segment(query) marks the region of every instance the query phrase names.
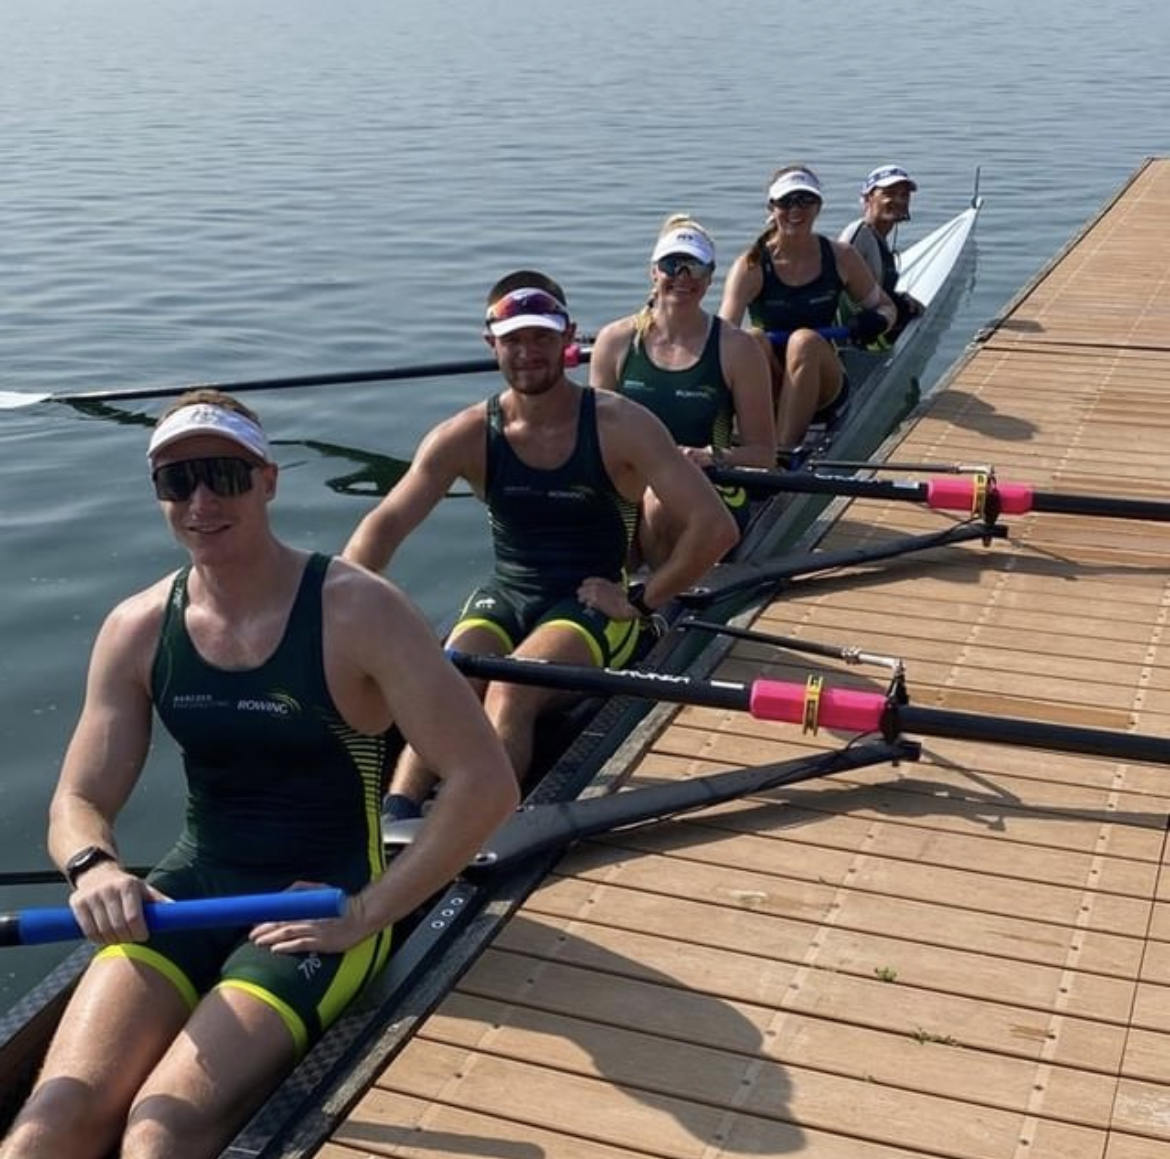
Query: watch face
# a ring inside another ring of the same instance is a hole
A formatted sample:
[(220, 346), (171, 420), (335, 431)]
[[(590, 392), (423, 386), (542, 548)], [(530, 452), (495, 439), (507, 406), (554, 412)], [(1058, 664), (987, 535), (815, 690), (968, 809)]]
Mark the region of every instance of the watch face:
[(99, 846), (90, 846), (79, 851), (70, 858), (66, 864), (65, 874), (71, 884), (75, 885), (78, 877), (88, 869), (95, 865), (104, 861), (114, 860), (114, 855)]

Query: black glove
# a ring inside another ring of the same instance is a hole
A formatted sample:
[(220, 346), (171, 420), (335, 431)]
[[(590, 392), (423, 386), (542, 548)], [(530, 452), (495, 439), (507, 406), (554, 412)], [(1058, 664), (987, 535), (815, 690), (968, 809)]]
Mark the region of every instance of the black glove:
[(851, 316), (848, 321), (847, 328), (850, 342), (855, 346), (864, 347), (869, 345), (878, 339), (887, 329), (889, 325), (885, 316), (876, 310), (866, 309)]

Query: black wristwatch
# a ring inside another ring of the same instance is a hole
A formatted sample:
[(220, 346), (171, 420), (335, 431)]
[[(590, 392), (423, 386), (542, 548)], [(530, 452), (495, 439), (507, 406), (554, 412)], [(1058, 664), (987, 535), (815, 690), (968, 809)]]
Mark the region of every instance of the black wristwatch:
[(117, 857), (111, 852), (100, 846), (92, 845), (83, 848), (69, 858), (65, 865), (63, 872), (71, 887), (76, 888), (79, 877), (84, 873), (96, 865), (106, 861), (116, 861)]
[(633, 583), (627, 588), (626, 595), (627, 602), (637, 611), (642, 618), (649, 619), (656, 613), (644, 602), (645, 583)]

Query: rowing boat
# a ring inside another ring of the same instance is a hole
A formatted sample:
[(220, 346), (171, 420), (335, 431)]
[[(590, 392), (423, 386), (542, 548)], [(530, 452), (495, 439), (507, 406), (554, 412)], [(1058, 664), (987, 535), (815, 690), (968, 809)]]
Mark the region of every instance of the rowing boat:
[[(584, 796), (584, 806), (616, 789), (661, 725), (648, 701), (618, 696), (591, 705), (587, 713), (575, 714), (572, 739), (555, 736), (557, 755), (525, 805), (545, 840), (522, 839), (509, 857), (487, 856), (401, 928), (390, 964), (373, 986), (343, 1015), (222, 1153), (222, 1159), (292, 1159), (313, 1154), (339, 1119), (407, 1043), (415, 1027), (434, 1009), (557, 859), (563, 841), (583, 831), (570, 825), (555, 841), (547, 839), (550, 809)], [(947, 300), (959, 283), (963, 256), (982, 203), (977, 196), (967, 209), (902, 253), (899, 287), (928, 307), (922, 316), (911, 321), (893, 348), (879, 354), (853, 350), (842, 351), (851, 385), (849, 406), (829, 423), (812, 429), (803, 448), (810, 466), (827, 459), (865, 459), (918, 398), (917, 375), (946, 319)], [(0, 1020), (0, 1131), (23, 1099), (65, 1002), (93, 951), (81, 946)], [(821, 494), (784, 494), (761, 501), (730, 566), (745, 569), (772, 558), (796, 541), (830, 500)], [(709, 674), (723, 653), (709, 638), (676, 626), (657, 642), (640, 666), (654, 673)], [(741, 580), (721, 590), (718, 584), (703, 587), (689, 606), (701, 606), (707, 619), (726, 623), (747, 615), (769, 590), (763, 583), (755, 592)], [(860, 763), (913, 758), (905, 749), (879, 745), (872, 750), (799, 763), (785, 775), (792, 779), (820, 775)], [(758, 778), (721, 791), (740, 793), (760, 790)]]

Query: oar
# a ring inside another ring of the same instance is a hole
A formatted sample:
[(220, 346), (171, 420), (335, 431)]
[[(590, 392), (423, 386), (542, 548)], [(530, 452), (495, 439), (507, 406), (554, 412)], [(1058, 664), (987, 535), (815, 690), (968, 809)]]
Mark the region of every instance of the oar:
[[(521, 809), (495, 834), (467, 867), (470, 871), (499, 869), (549, 850), (559, 848), (590, 837), (735, 800), (808, 779), (872, 765), (919, 760), (921, 745), (901, 739), (846, 746), (834, 751), (758, 767), (739, 769), (567, 802), (546, 802)], [(383, 838), (389, 854), (413, 842), (422, 824), (422, 818), (383, 823)]]
[[(13, 886), (63, 884), (64, 879), (60, 871), (47, 869), (28, 871), (8, 871), (0, 872), (0, 887)], [(126, 868), (126, 872), (139, 876), (144, 876), (150, 872), (151, 866), (132, 866)]]
[(898, 703), (885, 694), (759, 679), (749, 684), (735, 681), (701, 680), (686, 675), (592, 668), (504, 657), (470, 655), (448, 650), (453, 662), (467, 675), (477, 678), (606, 695), (626, 695), (661, 701), (750, 712), (757, 719), (802, 724), (807, 732), (821, 727), (859, 733), (876, 732), (890, 740), (907, 730), (936, 736), (1154, 763), (1170, 763), (1170, 738), (921, 707)]
[(899, 674), (904, 670), (902, 659), (868, 652), (854, 646), (829, 645), (805, 639), (741, 628), (719, 622), (683, 617), (672, 626), (681, 631), (693, 630), (701, 631), (750, 642), (758, 643), (803, 653), (841, 660), (850, 665), (866, 664), (888, 668)]
[[(145, 903), (146, 924), (153, 933), (221, 926), (251, 925), (259, 922), (340, 917), (346, 907), (346, 894), (340, 889), (328, 888), (162, 902)], [(18, 912), (0, 915), (0, 946), (28, 945), (76, 939), (83, 935), (69, 906), (56, 907), (31, 907)]]
[(704, 579), (675, 598), (683, 607), (705, 607), (734, 595), (768, 586), (779, 587), (791, 581), (852, 567), (859, 567), (920, 552), (979, 539), (986, 547), (992, 540), (1007, 538), (1007, 528), (1001, 524), (968, 521), (926, 534), (903, 536), (875, 545), (831, 551), (818, 551), (796, 556), (781, 557), (776, 563), (729, 562), (717, 564)]
[[(494, 357), (418, 364), (371, 370), (342, 372), (335, 371), (231, 382), (186, 384), (161, 387), (121, 388), (69, 393), (0, 391), (0, 409), (14, 409), (48, 401), (70, 404), (175, 397), (196, 389), (217, 389), (233, 395), (241, 392), (300, 388), (325, 385), (342, 385), (381, 381), (392, 381), (466, 375), (496, 371), (499, 367)], [(576, 365), (587, 362), (591, 352), (588, 345), (577, 346), (569, 364)]]
[[(815, 328), (816, 333), (830, 341), (846, 341), (849, 336), (848, 328), (843, 326), (827, 327)], [(793, 331), (774, 330), (765, 332), (772, 345), (779, 347), (784, 346), (792, 335)]]
[(772, 491), (823, 494), (923, 503), (936, 510), (953, 510), (994, 520), (1000, 514), (1015, 515), (1036, 512), (1097, 516), (1154, 521), (1170, 521), (1170, 503), (1128, 498), (1037, 491), (1029, 484), (997, 481), (993, 476), (979, 474), (969, 477), (940, 476), (921, 482), (820, 474), (814, 471), (768, 471), (763, 469), (716, 467), (707, 472), (714, 483)]

